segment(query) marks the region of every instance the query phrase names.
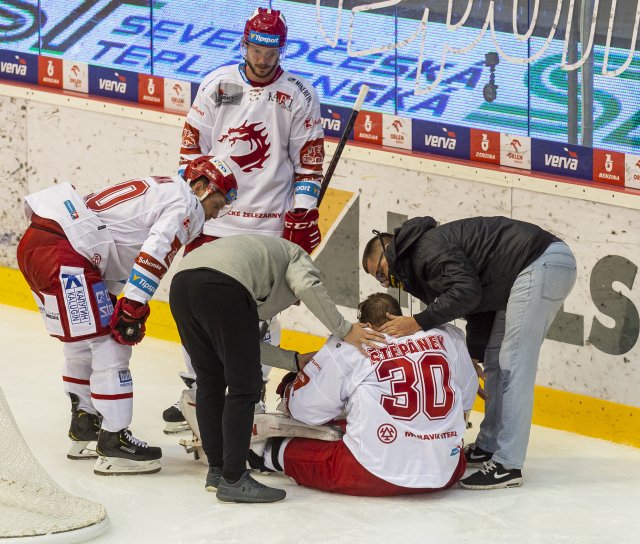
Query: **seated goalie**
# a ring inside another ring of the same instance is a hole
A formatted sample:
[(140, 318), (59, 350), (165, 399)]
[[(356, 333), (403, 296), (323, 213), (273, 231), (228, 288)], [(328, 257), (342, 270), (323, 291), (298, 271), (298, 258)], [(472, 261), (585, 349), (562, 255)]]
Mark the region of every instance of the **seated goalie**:
[[(431, 492), (450, 487), (460, 479), (466, 468), (462, 440), (465, 429), (465, 413), (471, 409), (478, 389), (478, 379), (467, 350), (462, 331), (448, 324), (400, 338), (387, 337), (388, 344), (376, 349), (368, 348), (366, 357), (353, 346), (331, 336), (326, 344), (297, 375), (290, 373), (279, 387), (285, 411), (297, 420), (321, 428), (347, 410), (346, 432), (340, 440), (327, 435), (319, 438), (275, 437), (270, 431), (261, 437), (259, 427), (251, 443), (267, 437), (262, 459), (251, 459), (253, 468), (283, 472), (301, 485), (330, 492), (361, 496), (387, 496)], [(359, 305), (359, 320), (375, 330), (388, 320), (388, 314), (402, 315), (398, 302), (386, 293), (375, 293)]]

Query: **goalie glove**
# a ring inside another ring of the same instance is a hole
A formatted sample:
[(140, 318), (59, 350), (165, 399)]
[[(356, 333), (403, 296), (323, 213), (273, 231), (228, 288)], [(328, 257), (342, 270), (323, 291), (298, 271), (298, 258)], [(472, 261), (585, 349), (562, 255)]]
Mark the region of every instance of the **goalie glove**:
[(309, 254), (320, 244), (321, 236), (318, 226), (319, 213), (317, 208), (313, 208), (308, 210), (302, 209), (296, 209), (288, 211), (285, 215), (283, 238), (297, 244)]
[(109, 325), (113, 337), (118, 343), (126, 345), (132, 346), (140, 342), (145, 335), (146, 328), (145, 323), (150, 313), (150, 309), (148, 305), (122, 297), (118, 301), (114, 309), (114, 313), (111, 317)]

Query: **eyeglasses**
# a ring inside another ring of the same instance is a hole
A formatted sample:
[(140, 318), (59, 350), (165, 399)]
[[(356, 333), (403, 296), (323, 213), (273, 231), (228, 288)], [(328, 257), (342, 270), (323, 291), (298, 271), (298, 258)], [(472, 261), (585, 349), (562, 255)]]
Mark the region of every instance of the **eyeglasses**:
[(376, 270), (374, 276), (379, 283), (383, 284), (389, 280), (385, 275), (380, 269), (383, 257), (386, 257), (385, 245), (383, 235), (387, 233), (382, 233), (374, 229), (372, 232), (375, 234), (380, 242), (382, 250), (380, 257), (377, 264)]

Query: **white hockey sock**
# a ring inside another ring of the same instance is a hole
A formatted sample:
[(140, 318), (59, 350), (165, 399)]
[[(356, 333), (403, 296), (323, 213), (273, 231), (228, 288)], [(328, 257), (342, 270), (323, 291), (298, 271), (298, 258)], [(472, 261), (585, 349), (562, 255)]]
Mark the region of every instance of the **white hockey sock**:
[(271, 470), (278, 471), (284, 471), (284, 452), (286, 447), (292, 439), (291, 437), (284, 439), (269, 439), (263, 454), (263, 460), (266, 467)]

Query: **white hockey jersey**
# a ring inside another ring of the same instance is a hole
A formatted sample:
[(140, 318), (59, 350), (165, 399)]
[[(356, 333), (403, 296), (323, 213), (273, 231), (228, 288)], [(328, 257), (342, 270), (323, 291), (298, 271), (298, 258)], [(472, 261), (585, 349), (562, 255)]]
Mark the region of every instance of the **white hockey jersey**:
[(440, 488), (449, 481), (458, 464), (465, 429), (464, 412), (472, 407), (478, 387), (478, 381), (461, 331), (451, 324), (399, 338), (387, 337), (388, 345), (377, 349), (368, 349), (368, 357), (364, 357), (355, 347), (332, 336), (285, 392), (285, 403), (292, 417), (308, 424), (323, 424), (338, 416), (347, 407), (347, 426), (343, 442), (362, 466), (377, 477), (399, 486), (411, 488)]
[(25, 197), (25, 212), (29, 219), (34, 212), (41, 217), (54, 220), (61, 226), (74, 249), (91, 261), (100, 271), (110, 293), (116, 295), (124, 290), (125, 297), (144, 303), (151, 299), (178, 250), (199, 235), (204, 224), (204, 211), (198, 200), (181, 177), (152, 177), (132, 180), (108, 186), (82, 199), (70, 183), (63, 183), (32, 194)]
[(315, 90), (303, 78), (284, 71), (269, 84), (264, 86), (253, 85), (247, 80), (243, 64), (221, 67), (212, 72), (203, 80), (184, 126), (181, 151), (181, 168), (185, 167), (188, 162), (202, 155), (222, 156), (233, 163), (238, 185), (238, 197), (230, 213), (205, 225), (204, 234), (220, 237), (237, 234), (258, 234), (282, 236), (284, 215), (291, 208), (315, 208), (319, 193), (324, 155), (324, 137), (321, 120), (320, 105)]

